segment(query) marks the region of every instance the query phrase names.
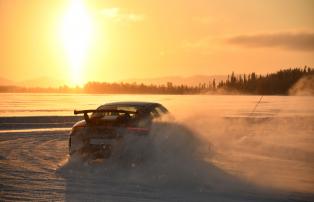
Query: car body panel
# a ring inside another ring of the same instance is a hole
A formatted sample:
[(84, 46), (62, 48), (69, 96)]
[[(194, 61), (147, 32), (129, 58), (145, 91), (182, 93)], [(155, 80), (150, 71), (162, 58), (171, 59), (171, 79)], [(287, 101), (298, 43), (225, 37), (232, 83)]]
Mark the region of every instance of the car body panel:
[[(109, 158), (112, 152), (118, 148), (124, 147), (123, 144), (129, 144), (123, 140), (128, 136), (139, 137), (139, 141), (145, 136), (149, 135), (151, 125), (153, 120), (168, 112), (168, 110), (159, 103), (147, 102), (114, 102), (99, 106), (96, 110), (89, 110), (75, 111), (75, 114), (84, 113), (84, 120), (77, 122), (73, 127), (70, 133), (69, 146), (69, 151), (70, 155), (77, 153), (83, 154), (88, 156), (92, 156), (92, 158)], [(131, 111), (125, 110), (124, 109), (120, 110), (121, 106), (123, 108), (133, 107)], [(92, 115), (88, 117), (87, 113), (92, 113)]]

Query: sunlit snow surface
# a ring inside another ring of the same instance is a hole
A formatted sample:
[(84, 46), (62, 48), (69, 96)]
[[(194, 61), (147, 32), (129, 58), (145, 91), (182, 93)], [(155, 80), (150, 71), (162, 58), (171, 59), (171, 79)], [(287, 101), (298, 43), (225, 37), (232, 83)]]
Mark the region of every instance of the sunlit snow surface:
[[(34, 94), (2, 94), (0, 108), (0, 200), (15, 201), (19, 200), (80, 201), (314, 201), (314, 97), (295, 97), (267, 96), (262, 98), (255, 111), (252, 111), (259, 100), (260, 96), (175, 96), (143, 95), (139, 96), (127, 95), (68, 95)], [(83, 162), (77, 157), (67, 157), (69, 128), (82, 117), (72, 117), (73, 109), (82, 109), (95, 108), (102, 103), (123, 100), (142, 100), (160, 102), (172, 112), (172, 117), (154, 124), (151, 133), (149, 143), (132, 142), (125, 158), (113, 158), (108, 161)], [(132, 156), (144, 151), (150, 154), (150, 158), (142, 164), (132, 163)]]

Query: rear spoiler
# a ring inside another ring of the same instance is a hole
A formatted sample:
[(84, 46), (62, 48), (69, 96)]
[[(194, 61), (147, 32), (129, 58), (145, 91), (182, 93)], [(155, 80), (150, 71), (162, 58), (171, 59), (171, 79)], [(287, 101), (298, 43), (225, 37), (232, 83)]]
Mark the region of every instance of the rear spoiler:
[(95, 110), (74, 110), (74, 115), (80, 114), (84, 114), (84, 118), (86, 122), (86, 123), (90, 123), (90, 119), (88, 115), (88, 113), (103, 112), (114, 112), (119, 113), (132, 114), (136, 114), (136, 112), (132, 111), (123, 110), (109, 109), (101, 109), (97, 110), (97, 109)]

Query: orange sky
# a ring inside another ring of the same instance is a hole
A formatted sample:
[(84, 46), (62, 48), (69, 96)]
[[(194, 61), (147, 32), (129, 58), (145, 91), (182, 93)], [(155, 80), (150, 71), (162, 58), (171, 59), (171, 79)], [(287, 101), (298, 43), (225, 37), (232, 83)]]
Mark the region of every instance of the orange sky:
[[(278, 0), (274, 1), (266, 0), (186, 0), (108, 1), (102, 0), (94, 1), (72, 0), (67, 1), (59, 0), (0, 0), (0, 60), (1, 76), (15, 81), (20, 81), (45, 76), (64, 81), (66, 84), (81, 83), (92, 80), (101, 81), (117, 81), (130, 78), (149, 78), (176, 75), (181, 76), (227, 74), (233, 71), (237, 73), (244, 73), (254, 71), (261, 73), (271, 72), (283, 68), (308, 65), (314, 67), (314, 0)], [(74, 13), (69, 22), (65, 23), (74, 2), (80, 2), (82, 12)], [(85, 35), (75, 34), (75, 32), (85, 32), (87, 28), (91, 30)], [(68, 25), (73, 22), (78, 24), (75, 29)], [(73, 60), (79, 64), (73, 65)]]

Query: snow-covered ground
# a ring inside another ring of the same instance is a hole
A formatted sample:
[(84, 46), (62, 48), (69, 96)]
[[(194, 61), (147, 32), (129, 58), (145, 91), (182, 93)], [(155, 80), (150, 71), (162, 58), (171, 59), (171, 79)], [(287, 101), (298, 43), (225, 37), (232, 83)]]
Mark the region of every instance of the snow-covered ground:
[[(42, 95), (24, 95), (13, 94), (4, 96), (4, 100), (0, 106), (0, 156), (0, 200), (15, 201), (19, 200), (80, 201), (314, 201), (314, 118), (313, 97), (264, 97), (253, 113), (251, 113), (260, 97), (250, 96), (128, 96)], [(68, 158), (68, 135), (70, 126), (81, 117), (71, 117), (72, 108), (94, 108), (101, 103), (118, 100), (145, 100), (162, 102), (172, 113), (175, 119), (166, 120), (154, 124), (149, 145), (139, 143), (134, 145), (130, 154), (145, 150), (151, 154), (151, 158), (143, 164), (138, 165), (125, 159), (113, 159), (103, 162), (84, 162), (74, 157)], [(48, 111), (51, 107), (56, 111)]]

